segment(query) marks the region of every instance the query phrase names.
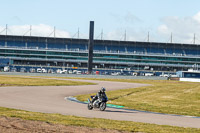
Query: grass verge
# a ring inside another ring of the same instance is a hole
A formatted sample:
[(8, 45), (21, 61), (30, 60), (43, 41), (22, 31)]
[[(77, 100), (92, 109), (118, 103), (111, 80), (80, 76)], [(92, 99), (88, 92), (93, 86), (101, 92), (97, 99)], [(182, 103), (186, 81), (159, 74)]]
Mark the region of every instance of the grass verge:
[[(200, 83), (182, 82), (175, 81), (157, 80), (144, 80), (122, 79), (105, 79), (108, 81), (116, 81), (120, 82), (139, 83), (150, 84), (153, 86), (149, 86), (137, 88), (133, 88), (113, 91), (109, 91), (108, 90), (107, 95), (110, 101), (108, 103), (112, 104), (125, 106), (126, 108), (140, 110), (155, 112), (170, 114), (188, 115), (193, 116), (200, 116)], [(87, 95), (81, 95), (77, 96), (77, 99), (81, 101), (85, 101), (90, 95), (95, 95), (93, 94), (89, 94)], [(99, 79), (102, 80), (106, 80), (104, 79)], [(106, 89), (109, 90), (109, 88)]]
[(65, 86), (82, 85), (94, 85), (94, 83), (84, 82), (76, 81), (64, 80), (48, 79), (40, 78), (28, 77), (24, 77), (16, 76), (18, 77), (13, 76), (9, 76), (1, 75), (0, 78), (0, 87), (3, 86)]
[(34, 112), (12, 109), (1, 107), (0, 108), (0, 116), (13, 117), (21, 118), (22, 119), (27, 120), (40, 121), (47, 122), (55, 124), (71, 125), (76, 126), (83, 126), (95, 128), (112, 129), (117, 130), (134, 132), (138, 132), (155, 133), (155, 132), (160, 133), (195, 133), (200, 133), (200, 129), (190, 128), (175, 127), (171, 126), (166, 126), (151, 124), (142, 123), (125, 121), (120, 121), (104, 119), (90, 118), (79, 117), (73, 116), (69, 116), (58, 114), (50, 114)]
[[(21, 110), (11, 109), (0, 107), (0, 116), (13, 117), (20, 118), (26, 120), (32, 120), (48, 122), (56, 124), (70, 125), (79, 126), (83, 126), (95, 128), (100, 128), (120, 130), (128, 131), (141, 132), (148, 132), (169, 133), (167, 132), (180, 133), (185, 132), (189, 133), (198, 132), (200, 133), (200, 129), (188, 128), (175, 127), (169, 126), (163, 126), (159, 125), (142, 123), (123, 121), (119, 121), (103, 119), (89, 118), (80, 117), (72, 116), (68, 116), (57, 114), (49, 114), (33, 112), (25, 111)], [(149, 91), (146, 96), (150, 95), (152, 92), (157, 92), (161, 91), (160, 93), (162, 94), (162, 92), (159, 88), (164, 88), (169, 89), (168, 91), (174, 90), (176, 92), (173, 88), (173, 84), (178, 84), (178, 88), (180, 87), (181, 92), (185, 89), (185, 93), (189, 93), (190, 96), (193, 96), (193, 93), (198, 94), (197, 92), (199, 84), (195, 84), (191, 83), (185, 84), (184, 82), (164, 81), (154, 81), (144, 80), (146, 81), (138, 80), (114, 80), (110, 80), (111, 81), (130, 82), (151, 84), (155, 86), (151, 86), (133, 89), (120, 90), (107, 93), (112, 102), (114, 102), (113, 104), (120, 104), (121, 98), (125, 98), (134, 95), (134, 94), (142, 96), (142, 92), (145, 93), (148, 89)], [(93, 83), (87, 83), (66, 81), (62, 80), (48, 79), (42, 79), (23, 77), (0, 76), (0, 82), (1, 86), (40, 86), (64, 85), (87, 85)], [(197, 100), (195, 99), (191, 100), (189, 103), (192, 101), (197, 102), (197, 105), (199, 105), (199, 95), (197, 95)], [(83, 97), (89, 97), (84, 95), (79, 98), (86, 99)], [(143, 106), (142, 104), (138, 104), (138, 108)], [(194, 88), (192, 87), (196, 88), (194, 90), (190, 90)], [(129, 106), (130, 103), (125, 105)], [(163, 93), (165, 93), (166, 89)], [(135, 106), (132, 107), (135, 108)], [(133, 99), (135, 98), (130, 98)]]

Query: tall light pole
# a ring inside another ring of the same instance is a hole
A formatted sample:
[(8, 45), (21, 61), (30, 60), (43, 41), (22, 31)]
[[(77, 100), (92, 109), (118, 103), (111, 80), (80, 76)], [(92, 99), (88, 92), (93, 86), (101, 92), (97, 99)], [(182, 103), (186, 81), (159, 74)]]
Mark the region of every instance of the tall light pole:
[(89, 50), (88, 55), (88, 73), (91, 74), (92, 73), (93, 59), (93, 52), (94, 38), (93, 40), (94, 36), (94, 21), (90, 21), (89, 37), (89, 41), (88, 46)]

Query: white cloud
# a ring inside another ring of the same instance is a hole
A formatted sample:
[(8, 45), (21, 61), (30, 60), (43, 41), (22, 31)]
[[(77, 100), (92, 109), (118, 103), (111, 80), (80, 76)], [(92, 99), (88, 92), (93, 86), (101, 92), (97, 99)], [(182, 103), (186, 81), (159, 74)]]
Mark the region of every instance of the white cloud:
[(167, 26), (164, 24), (162, 26), (161, 24), (158, 28), (158, 32), (164, 34), (169, 34), (169, 30)]
[[(54, 27), (48, 25), (42, 24), (38, 24), (40, 25), (32, 25), (31, 27), (32, 31), (31, 29), (31, 35), (34, 36), (42, 36), (46, 37), (50, 36), (53, 37), (54, 35), (53, 30), (54, 32)], [(8, 28), (7, 33), (9, 35), (22, 35), (29, 36), (30, 34), (30, 25), (13, 25), (9, 26), (8, 24)], [(63, 37), (67, 38), (71, 37), (69, 33), (65, 31), (56, 29), (55, 35), (57, 36), (55, 37)], [(1, 26), (0, 27), (0, 32), (1, 32), (0, 34), (6, 34), (5, 27)]]
[(197, 13), (197, 14), (193, 16), (193, 19), (199, 22), (200, 24), (200, 12)]
[(130, 12), (128, 12), (123, 18), (127, 23), (131, 23), (132, 24), (138, 22), (143, 22), (139, 19), (141, 18), (139, 18)]
[(136, 23), (141, 22), (143, 22), (141, 20), (130, 13), (125, 14), (124, 16), (114, 15), (113, 15), (120, 24), (121, 28), (107, 33), (106, 38), (110, 40), (123, 40), (124, 31), (127, 30), (127, 40), (132, 41), (147, 41), (147, 32), (150, 31), (150, 41), (159, 42), (170, 42), (170, 37), (172, 32), (173, 38), (173, 42), (178, 43), (193, 43), (194, 33), (196, 36), (196, 43), (200, 44), (200, 12), (198, 12), (198, 13), (192, 16), (184, 17), (179, 17), (175, 16), (165, 17), (161, 19), (161, 24), (157, 26), (157, 29), (152, 29), (152, 27), (148, 28), (150, 26), (146, 27), (142, 27), (145, 25), (136, 25)]
[[(134, 28), (130, 27), (126, 27), (126, 40), (129, 41), (147, 41), (148, 32), (147, 31), (143, 29), (135, 30)], [(116, 40), (123, 41), (125, 40), (125, 29), (118, 29), (107, 33), (104, 39), (112, 40)]]
[(171, 32), (173, 35), (173, 42), (180, 43), (192, 43), (193, 41), (193, 37), (195, 33), (197, 38), (196, 42), (199, 43), (200, 43), (200, 33), (199, 35), (200, 27), (200, 12), (195, 15), (190, 17), (182, 17), (184, 18), (176, 17), (166, 17), (161, 20), (163, 24), (162, 23), (159, 27), (158, 25), (157, 33), (161, 38), (162, 40), (166, 40), (170, 38)]
[(113, 40), (125, 40), (123, 38), (124, 34), (123, 36), (124, 33), (122, 33), (117, 30), (115, 31), (108, 32), (104, 38), (104, 39)]
[(121, 25), (130, 25), (138, 23), (141, 23), (143, 21), (138, 17), (134, 15), (134, 14), (130, 12), (127, 12), (123, 15), (121, 15), (113, 13), (109, 14), (115, 19), (115, 23), (119, 23)]
[[(169, 42), (171, 34), (172, 32), (173, 36), (173, 42), (178, 43), (191, 43), (193, 42), (194, 32), (196, 35), (196, 43), (200, 44), (200, 12), (199, 12), (193, 16), (185, 17), (179, 17), (173, 16), (169, 17), (165, 17), (161, 20), (161, 24), (157, 26), (157, 29), (150, 29), (145, 27), (141, 27), (141, 25), (137, 25), (137, 28), (135, 23), (141, 22), (141, 20), (129, 12), (123, 16), (113, 16), (119, 21), (120, 25), (120, 28), (105, 33), (103, 39), (114, 40), (124, 40), (125, 29), (126, 31), (126, 40), (131, 41), (147, 41), (147, 32), (150, 31), (150, 41), (159, 42)], [(32, 36), (43, 36), (48, 37), (51, 33), (51, 37), (53, 37), (53, 33), (54, 27), (47, 25), (43, 24), (40, 24), (36, 25), (32, 25)], [(30, 28), (30, 25), (8, 25), (8, 34), (13, 35), (24, 35), (24, 34), (28, 36), (30, 33), (28, 32)], [(70, 36), (69, 32), (62, 30), (56, 29), (56, 37), (62, 37), (69, 38), (74, 36), (74, 34)], [(0, 34), (5, 34), (5, 29), (4, 31), (2, 30), (6, 28), (4, 27), (6, 26), (0, 26)], [(85, 35), (80, 35), (82, 39), (83, 38), (88, 38), (88, 34), (83, 34)]]

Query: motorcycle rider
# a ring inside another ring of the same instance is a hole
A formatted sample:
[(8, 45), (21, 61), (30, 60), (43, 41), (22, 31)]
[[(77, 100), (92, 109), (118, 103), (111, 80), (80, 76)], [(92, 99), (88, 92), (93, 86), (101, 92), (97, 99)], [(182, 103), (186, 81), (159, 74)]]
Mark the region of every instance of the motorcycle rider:
[(94, 102), (94, 101), (103, 97), (107, 95), (105, 94), (106, 88), (104, 87), (102, 87), (98, 93), (97, 92), (96, 96), (93, 97), (92, 102), (93, 104)]

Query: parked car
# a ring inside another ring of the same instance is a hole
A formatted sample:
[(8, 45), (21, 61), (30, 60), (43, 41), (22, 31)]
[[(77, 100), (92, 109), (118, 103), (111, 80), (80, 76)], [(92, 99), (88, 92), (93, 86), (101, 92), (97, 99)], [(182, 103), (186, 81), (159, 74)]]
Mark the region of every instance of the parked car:
[(151, 73), (145, 73), (145, 76), (153, 76), (155, 74)]
[(5, 66), (4, 68), (4, 72), (6, 72), (10, 71), (10, 67), (9, 66)]
[(160, 77), (169, 77), (169, 75), (167, 74), (161, 74)]
[(34, 68), (30, 68), (30, 73), (35, 73), (36, 72)]

